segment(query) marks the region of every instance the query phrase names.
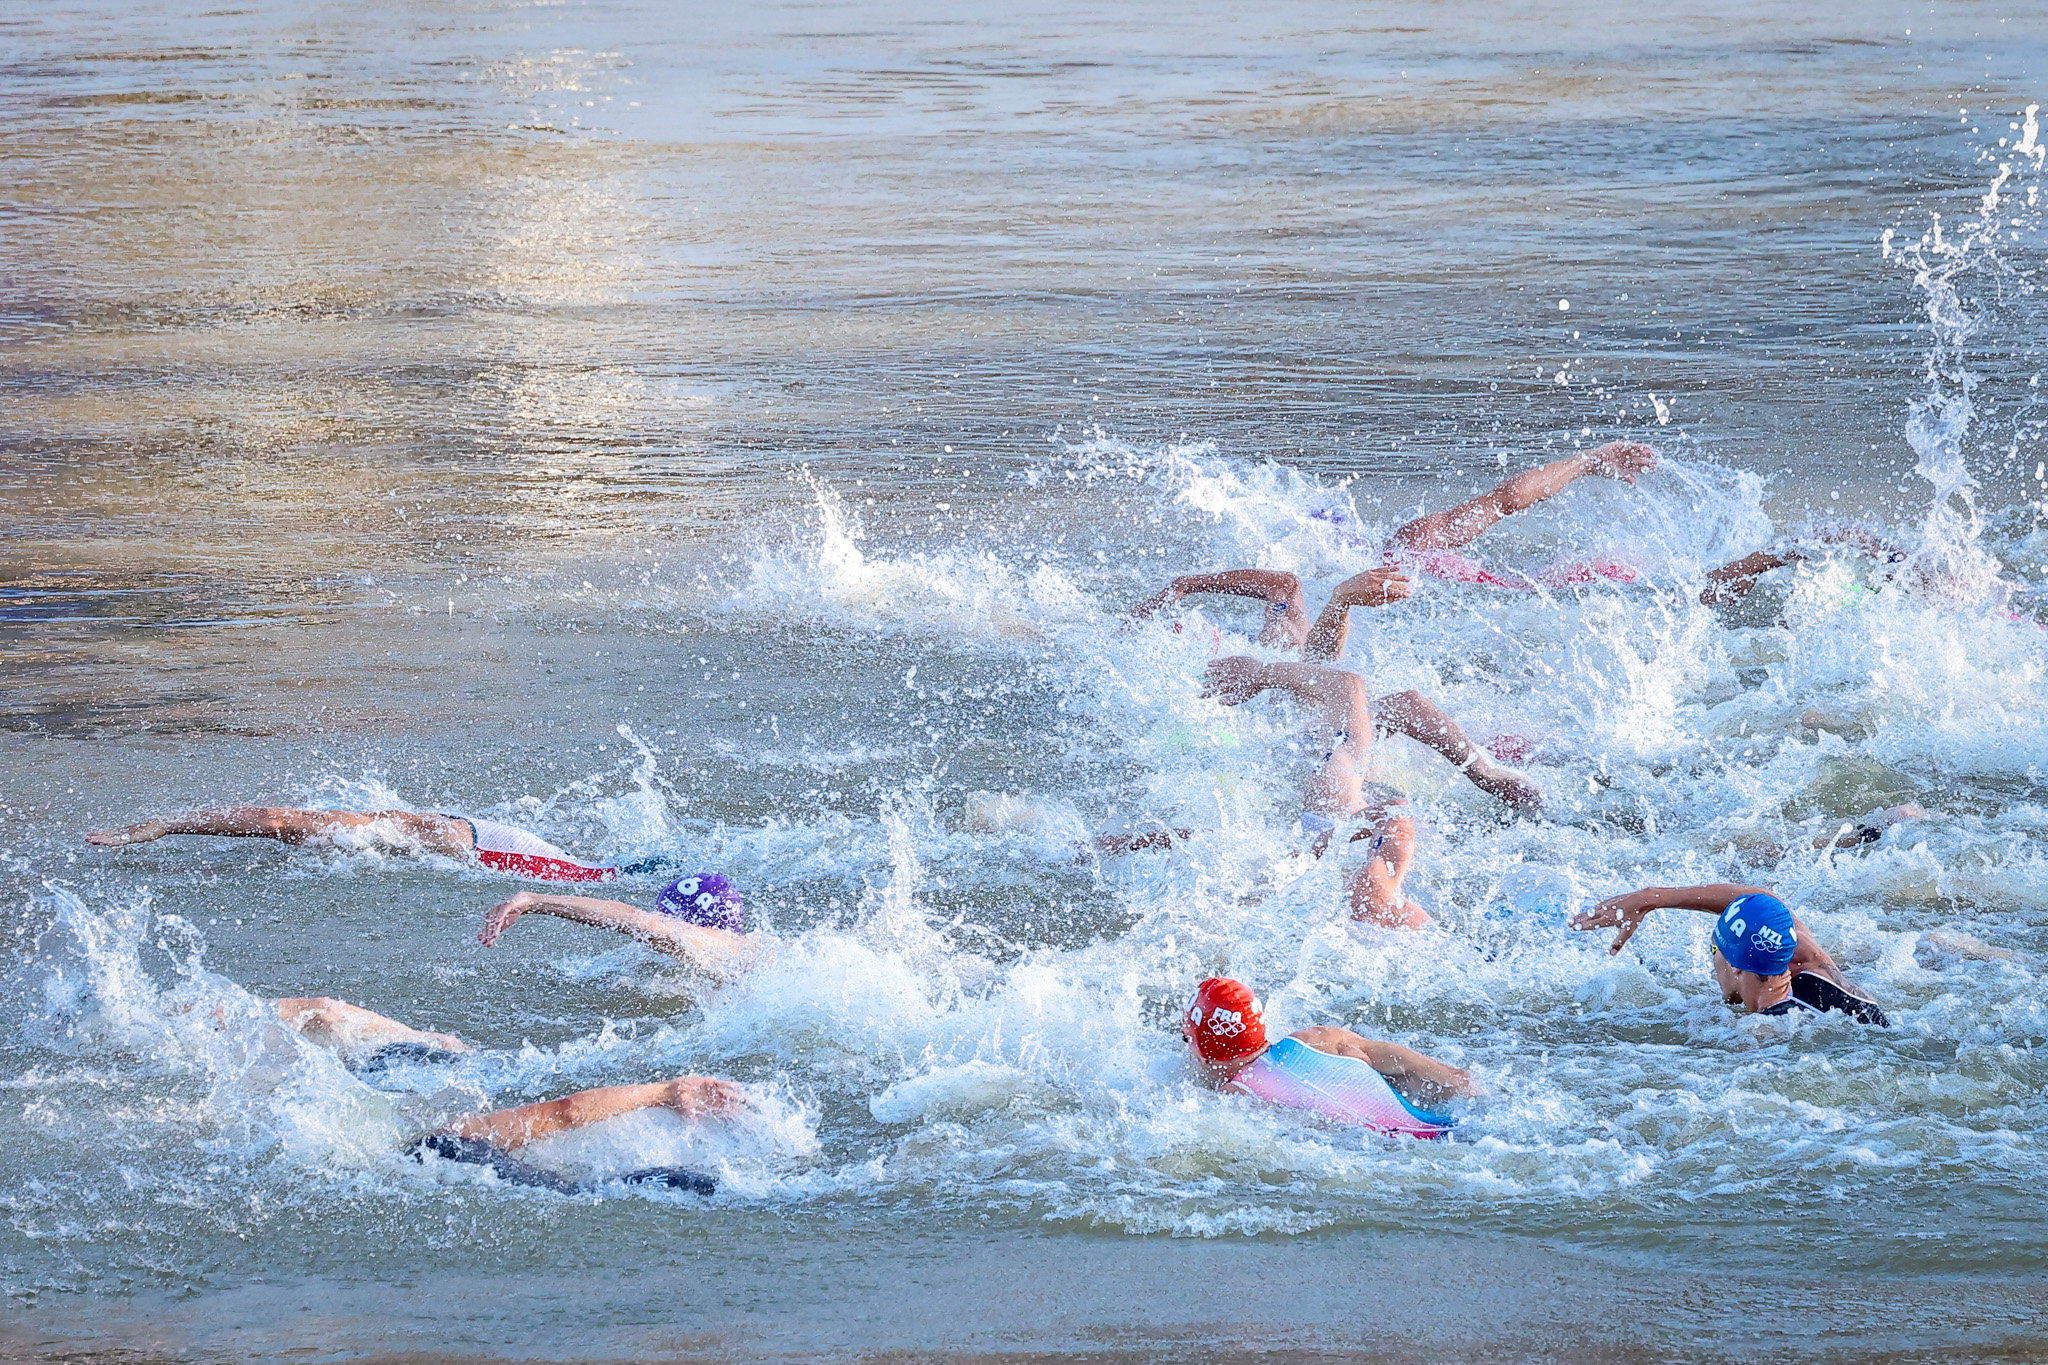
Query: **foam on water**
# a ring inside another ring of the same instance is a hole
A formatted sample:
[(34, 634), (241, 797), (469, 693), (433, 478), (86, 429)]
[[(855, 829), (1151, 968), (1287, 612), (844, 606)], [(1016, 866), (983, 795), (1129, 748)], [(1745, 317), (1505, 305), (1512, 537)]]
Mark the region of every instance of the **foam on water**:
[[(993, 529), (940, 549), (897, 546), (884, 512), (854, 512), (830, 481), (816, 479), (809, 537), (758, 548), (708, 614), (715, 622), (909, 643), (1046, 692), (1067, 747), (1031, 790), (900, 778), (932, 752), (914, 733), (855, 723), (818, 746), (772, 734), (718, 752), (734, 786), (792, 769), (900, 776), (876, 811), (726, 823), (693, 807), (689, 771), (703, 756), (622, 725), (617, 757), (551, 792), (478, 810), (601, 857), (692, 853), (756, 886), (799, 885), (766, 966), (716, 987), (635, 946), (559, 958), (562, 979), (623, 983), (641, 1018), (366, 1083), (201, 964), (202, 933), (147, 901), (48, 892), (46, 944), (14, 980), (36, 1144), (85, 1151), (114, 1134), (202, 1192), (312, 1176), (378, 1195), (436, 1178), (399, 1158), (404, 1141), (454, 1112), (686, 1070), (743, 1076), (760, 1088), (757, 1116), (724, 1128), (649, 1114), (543, 1144), (535, 1156), (585, 1173), (676, 1162), (719, 1170), (729, 1199), (804, 1210), (851, 1197), (946, 1221), (1000, 1214), (1064, 1225), (1207, 1236), (1433, 1222), (1660, 1250), (1694, 1239), (1863, 1268), (2040, 1264), (2044, 1244), (2003, 1238), (1995, 1192), (2048, 1179), (2048, 1015), (2035, 965), (2047, 958), (2048, 634), (2010, 612), (1997, 570), (2041, 555), (2036, 519), (1982, 516), (1970, 480), (1972, 280), (1996, 274), (2004, 239), (2037, 229), (2032, 125), (1977, 218), (1905, 246), (1933, 333), (1926, 389), (1906, 425), (1934, 500), (1917, 526), (1879, 528), (1913, 551), (1902, 575), (1839, 552), (1790, 568), (1735, 615), (1699, 603), (1702, 571), (1773, 539), (1762, 482), (1678, 447), (1635, 489), (1590, 479), (1479, 543), (1488, 559), (1531, 573), (1559, 560), (1626, 554), (1642, 581), (1511, 592), (1427, 580), (1398, 608), (1357, 614), (1346, 660), (1379, 693), (1418, 688), (1482, 736), (1524, 740), (1551, 818), (1519, 822), (1408, 740), (1381, 745), (1382, 778), (1407, 794), (1422, 831), (1412, 888), (1439, 922), (1423, 935), (1355, 935), (1341, 917), (1347, 852), (1313, 863), (1299, 849), (1299, 719), (1269, 700), (1227, 711), (1199, 698), (1201, 672), (1215, 654), (1254, 651), (1252, 612), (1216, 603), (1131, 625), (1123, 613), (1176, 570), (1251, 564), (1300, 574), (1312, 602), (1368, 566), (1409, 510), (1369, 504), (1355, 485), (1193, 444), (1145, 450), (1100, 433), (1042, 460), (1017, 484), (1034, 497), (1059, 489), (1099, 555), (1051, 562)], [(1171, 1023), (1196, 979), (1236, 974), (1267, 1000), (1272, 1030), (1338, 1022), (1473, 1068), (1484, 1088), (1447, 1143), (1391, 1142), (1198, 1086)], [(1570, 913), (1636, 884), (1766, 881), (1889, 1009), (1895, 1028), (1732, 1014), (1711, 989), (1704, 915), (1653, 916), (1620, 957), (1563, 925)], [(1114, 905), (1093, 931), (1051, 932), (1013, 913), (1053, 887)], [(1857, 850), (1814, 851), (1811, 841), (1876, 808), (1912, 800), (1932, 812)], [(309, 797), (362, 810), (409, 804), (379, 775), (321, 780)], [(1094, 832), (1190, 828), (1173, 853), (1096, 858)], [(292, 852), (294, 869), (379, 874), (379, 853)], [(20, 1226), (54, 1218), (61, 1188), (0, 1194)], [(1021, 751), (1046, 742), (993, 707), (972, 724)], [(903, 674), (934, 726), (963, 692)], [(1803, 1251), (1775, 1240), (1787, 1210), (1805, 1210)]]

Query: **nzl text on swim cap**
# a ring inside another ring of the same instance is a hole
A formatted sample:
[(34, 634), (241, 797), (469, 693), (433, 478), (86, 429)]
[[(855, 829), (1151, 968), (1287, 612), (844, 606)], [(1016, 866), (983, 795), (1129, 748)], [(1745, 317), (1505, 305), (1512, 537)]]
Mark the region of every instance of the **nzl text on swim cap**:
[(1716, 922), (1713, 936), (1716, 948), (1731, 967), (1766, 977), (1779, 975), (1789, 968), (1795, 951), (1795, 932), (1792, 913), (1776, 896), (1754, 892), (1731, 901)]

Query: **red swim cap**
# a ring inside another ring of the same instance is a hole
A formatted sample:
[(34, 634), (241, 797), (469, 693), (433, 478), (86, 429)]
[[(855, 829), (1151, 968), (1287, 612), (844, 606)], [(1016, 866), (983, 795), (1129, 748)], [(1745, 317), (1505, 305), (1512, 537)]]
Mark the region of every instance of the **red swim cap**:
[(1262, 1005), (1247, 985), (1229, 978), (1210, 978), (1200, 983), (1183, 1020), (1183, 1035), (1205, 1063), (1229, 1063), (1252, 1057), (1268, 1046), (1262, 1018)]

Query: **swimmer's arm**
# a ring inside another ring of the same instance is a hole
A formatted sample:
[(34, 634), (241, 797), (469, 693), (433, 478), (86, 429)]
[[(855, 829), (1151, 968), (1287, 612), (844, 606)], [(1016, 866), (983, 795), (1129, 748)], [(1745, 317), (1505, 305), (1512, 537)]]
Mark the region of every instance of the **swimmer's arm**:
[[(1748, 594), (1764, 574), (1811, 557), (1811, 551), (1794, 543), (1777, 549), (1758, 551), (1708, 572), (1705, 576), (1708, 586), (1700, 595), (1701, 604), (1712, 606), (1732, 604)], [(1822, 530), (1812, 539), (1822, 545), (1846, 545), (1887, 564), (1895, 564), (1905, 558), (1905, 552), (1867, 530), (1857, 526), (1838, 526)]]
[(1570, 927), (1581, 931), (1616, 926), (1619, 931), (1610, 946), (1609, 953), (1618, 953), (1633, 935), (1650, 912), (1660, 908), (1683, 909), (1718, 915), (1735, 899), (1748, 894), (1772, 894), (1768, 888), (1728, 884), (1712, 884), (1690, 887), (1651, 887), (1601, 900), (1592, 909), (1571, 918)]
[(1144, 602), (1131, 613), (1133, 619), (1144, 619), (1165, 606), (1172, 605), (1189, 595), (1212, 593), (1240, 596), (1286, 605), (1305, 614), (1300, 578), (1292, 573), (1257, 569), (1234, 569), (1215, 573), (1183, 575), (1172, 580), (1167, 587)]
[(606, 928), (625, 935), (650, 948), (684, 960), (708, 972), (739, 971), (751, 964), (759, 948), (754, 936), (706, 926), (693, 925), (667, 916), (650, 913), (625, 903), (595, 898), (521, 892), (488, 911), (478, 941), (491, 947), (508, 927), (525, 913), (543, 913), (591, 927)]
[(687, 1076), (663, 1083), (607, 1087), (583, 1091), (560, 1099), (465, 1118), (443, 1130), (461, 1137), (484, 1140), (503, 1151), (514, 1151), (530, 1142), (649, 1108), (667, 1107), (686, 1117), (729, 1114), (746, 1104), (745, 1092), (734, 1083), (701, 1076)]
[(1425, 1098), (1468, 1097), (1476, 1093), (1476, 1085), (1470, 1072), (1444, 1063), (1403, 1045), (1368, 1038), (1337, 1026), (1311, 1026), (1291, 1035), (1315, 1049), (1335, 1055), (1356, 1057), (1368, 1063), (1398, 1089), (1416, 1093)]
[(1091, 849), (1104, 854), (1119, 854), (1143, 851), (1173, 849), (1176, 840), (1183, 841), (1191, 838), (1194, 831), (1188, 828), (1171, 828), (1133, 833), (1100, 834), (1095, 837), (1091, 845), (1079, 845), (1084, 858)]
[(1349, 612), (1354, 607), (1381, 607), (1409, 597), (1413, 591), (1412, 580), (1396, 568), (1379, 568), (1357, 574), (1340, 583), (1317, 618), (1303, 647), (1303, 658), (1311, 662), (1327, 661), (1342, 656), (1348, 640)]
[(269, 838), (293, 845), (349, 833), (380, 823), (388, 824), (431, 851), (461, 857), (472, 851), (473, 841), (465, 822), (433, 813), (406, 811), (361, 812), (254, 806), (236, 806), (201, 810), (148, 820), (124, 828), (89, 831), (85, 838), (94, 845), (114, 847), (153, 841), (169, 835)]
[(1202, 697), (1229, 707), (1245, 703), (1268, 689), (1287, 692), (1332, 730), (1350, 733), (1353, 743), (1369, 745), (1371, 732), (1370, 698), (1358, 674), (1326, 665), (1288, 662), (1263, 663), (1247, 656), (1234, 656), (1214, 660), (1204, 672)]
[(1703, 605), (1714, 606), (1729, 605), (1738, 601), (1754, 589), (1762, 575), (1803, 559), (1805, 555), (1794, 547), (1779, 551), (1758, 551), (1710, 571), (1704, 576), (1708, 584), (1698, 598)]
[(471, 1052), (471, 1046), (455, 1035), (418, 1030), (382, 1015), (334, 998), (315, 997), (307, 998), (282, 998), (274, 1002), (283, 1023), (316, 1044), (331, 1047), (393, 1042), (421, 1043), (455, 1052)]

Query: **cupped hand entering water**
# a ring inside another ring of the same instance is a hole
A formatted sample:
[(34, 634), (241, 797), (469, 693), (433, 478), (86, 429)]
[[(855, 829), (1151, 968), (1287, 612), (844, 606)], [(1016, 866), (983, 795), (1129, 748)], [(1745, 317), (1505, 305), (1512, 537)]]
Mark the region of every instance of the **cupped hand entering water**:
[(1332, 592), (1331, 605), (1343, 607), (1381, 607), (1411, 597), (1414, 590), (1413, 580), (1398, 567), (1382, 567), (1364, 571), (1345, 580)]
[(1618, 953), (1638, 929), (1655, 905), (1644, 901), (1640, 893), (1628, 893), (1603, 899), (1588, 910), (1573, 916), (1569, 922), (1571, 928), (1582, 931), (1618, 926), (1619, 930), (1609, 948), (1610, 955)]
[(691, 1118), (707, 1116), (728, 1117), (737, 1111), (750, 1107), (746, 1089), (736, 1083), (704, 1076), (683, 1076), (664, 1084), (661, 1104), (681, 1116)]
[(1250, 656), (1230, 656), (1213, 660), (1204, 673), (1201, 698), (1217, 700), (1221, 705), (1236, 706), (1253, 699), (1270, 685), (1267, 666)]
[(522, 891), (493, 907), (486, 914), (483, 925), (477, 937), (480, 944), (487, 947), (492, 946), (507, 929), (536, 904), (539, 899), (533, 893)]
[(1633, 485), (1639, 476), (1655, 470), (1658, 464), (1658, 457), (1653, 447), (1640, 443), (1615, 441), (1598, 447), (1588, 453), (1589, 471), (1604, 477), (1619, 479)]

